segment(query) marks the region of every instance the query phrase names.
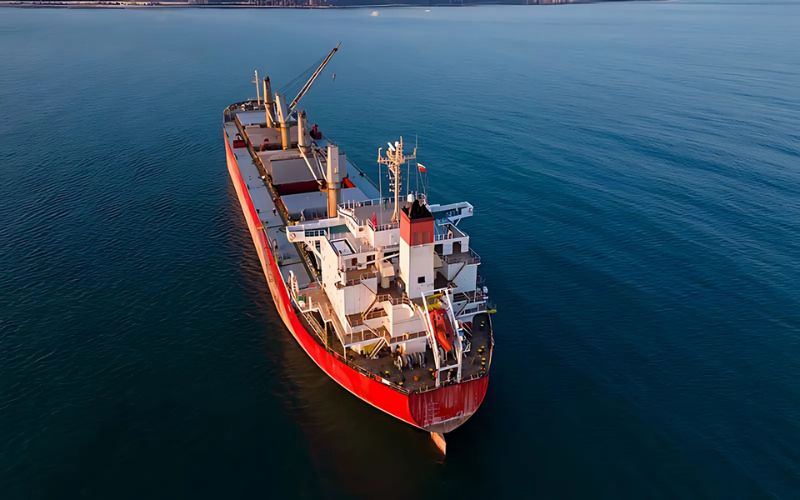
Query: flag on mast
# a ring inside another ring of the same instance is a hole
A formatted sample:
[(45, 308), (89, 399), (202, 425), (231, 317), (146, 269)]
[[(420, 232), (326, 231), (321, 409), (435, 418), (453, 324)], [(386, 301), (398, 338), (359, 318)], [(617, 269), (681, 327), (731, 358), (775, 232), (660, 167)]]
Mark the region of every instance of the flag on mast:
[(419, 172), (424, 173), (428, 172), (427, 171), (427, 169), (423, 164), (419, 163), (417, 164)]

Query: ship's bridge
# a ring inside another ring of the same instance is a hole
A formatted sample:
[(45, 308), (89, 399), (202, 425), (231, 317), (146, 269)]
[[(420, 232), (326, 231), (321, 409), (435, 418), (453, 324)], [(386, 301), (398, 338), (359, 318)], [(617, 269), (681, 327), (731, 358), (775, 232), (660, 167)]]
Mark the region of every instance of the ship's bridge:
[(399, 223), (391, 221), (394, 208), (394, 200), (387, 198), (378, 198), (364, 201), (349, 201), (338, 205), (339, 216), (345, 221), (353, 234), (366, 239), (373, 248), (381, 248), (385, 251), (397, 248), (400, 243)]
[(338, 205), (339, 212), (343, 215), (349, 218), (358, 226), (368, 226), (374, 231), (380, 231), (398, 228), (400, 224), (392, 222), (392, 216), (394, 209), (394, 200), (390, 198), (379, 198), (377, 199), (347, 201)]

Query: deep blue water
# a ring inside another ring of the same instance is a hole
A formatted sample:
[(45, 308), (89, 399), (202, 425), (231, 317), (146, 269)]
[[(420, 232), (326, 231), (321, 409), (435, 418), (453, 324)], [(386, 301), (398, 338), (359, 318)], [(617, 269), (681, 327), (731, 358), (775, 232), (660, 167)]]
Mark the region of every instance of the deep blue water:
[[(425, 9), (306, 11), (187, 10), (0, 10), (0, 498), (270, 498), (278, 495), (340, 497), (745, 498), (798, 496), (800, 489), (800, 4), (789, 2), (666, 3)], [(441, 202), (469, 199), (477, 215), (467, 223), (499, 312), (495, 318), (497, 348), (488, 397), (477, 415), (449, 438), (449, 456), (442, 464), (426, 436), (369, 408), (326, 379), (285, 333), (270, 299), (225, 169), (220, 120), (223, 106), (254, 93), (249, 81), (254, 67), (270, 73), (277, 89), (319, 58), (339, 39), (344, 48), (331, 65), (338, 78), (323, 77), (303, 105), (361, 167), (372, 172), (376, 148), (400, 134), (419, 137), (421, 161), (428, 166), (432, 195)]]

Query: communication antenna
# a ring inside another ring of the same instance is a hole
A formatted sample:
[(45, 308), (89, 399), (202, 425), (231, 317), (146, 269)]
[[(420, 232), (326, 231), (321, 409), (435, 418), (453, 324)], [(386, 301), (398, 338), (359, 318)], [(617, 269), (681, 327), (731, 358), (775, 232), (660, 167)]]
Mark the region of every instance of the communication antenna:
[(399, 140), (394, 143), (394, 145), (390, 144), (384, 156), (381, 155), (382, 149), (378, 150), (377, 164), (387, 165), (390, 175), (390, 188), (393, 192), (394, 196), (394, 207), (391, 220), (393, 224), (399, 222), (400, 200), (400, 196), (402, 185), (402, 177), (401, 168), (404, 163), (410, 160), (416, 159), (416, 147), (411, 155), (404, 155), (403, 149), (404, 145), (402, 135)]

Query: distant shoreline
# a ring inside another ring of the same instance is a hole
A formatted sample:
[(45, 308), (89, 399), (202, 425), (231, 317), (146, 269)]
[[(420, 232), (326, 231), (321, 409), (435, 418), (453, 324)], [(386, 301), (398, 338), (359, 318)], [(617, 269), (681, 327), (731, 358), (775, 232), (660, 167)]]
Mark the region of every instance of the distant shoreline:
[(489, 5), (504, 6), (535, 6), (613, 3), (636, 0), (529, 0), (537, 3), (491, 3), (473, 2), (458, 4), (428, 4), (400, 3), (359, 5), (353, 4), (347, 5), (255, 5), (243, 2), (239, 3), (216, 3), (210, 4), (182, 2), (110, 1), (56, 1), (8, 0), (0, 0), (0, 7), (19, 8), (57, 8), (80, 9), (144, 9), (185, 8), (218, 9), (328, 9), (379, 8), (412, 7), (428, 8), (435, 7), (464, 7)]

